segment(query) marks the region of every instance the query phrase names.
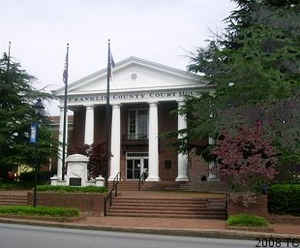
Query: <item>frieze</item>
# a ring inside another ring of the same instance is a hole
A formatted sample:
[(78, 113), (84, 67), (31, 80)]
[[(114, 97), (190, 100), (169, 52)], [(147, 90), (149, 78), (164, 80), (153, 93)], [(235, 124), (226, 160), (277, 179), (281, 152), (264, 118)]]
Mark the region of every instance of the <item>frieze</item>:
[[(141, 92), (115, 93), (111, 93), (110, 97), (110, 101), (118, 103), (129, 102), (145, 102), (154, 100), (158, 101), (161, 100), (180, 100), (187, 96), (194, 96), (199, 95), (199, 90), (194, 89), (182, 90), (183, 89), (175, 91), (176, 90), (170, 91), (153, 91)], [(76, 96), (68, 96), (68, 105), (72, 105), (92, 103), (97, 104), (106, 103), (106, 94), (96, 94), (98, 95)]]

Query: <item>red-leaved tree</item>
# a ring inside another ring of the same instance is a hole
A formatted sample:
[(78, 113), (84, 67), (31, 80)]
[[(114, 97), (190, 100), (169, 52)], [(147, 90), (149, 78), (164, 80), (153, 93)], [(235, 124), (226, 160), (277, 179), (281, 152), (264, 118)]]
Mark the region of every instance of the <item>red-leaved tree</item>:
[(235, 134), (231, 134), (225, 131), (222, 134), (217, 141), (216, 147), (213, 151), (213, 153), (217, 158), (221, 179), (229, 184), (230, 188), (234, 191), (256, 192), (262, 189), (262, 187), (271, 181), (277, 173), (275, 167), (277, 163), (277, 153), (272, 145), (270, 140), (264, 135), (263, 126), (258, 122), (255, 127), (250, 128), (245, 126), (239, 128)]
[(96, 178), (96, 177), (100, 175), (104, 177), (108, 177), (108, 156), (106, 143), (102, 142), (104, 143), (94, 143), (90, 145), (85, 144), (70, 148), (69, 152), (70, 156), (72, 154), (81, 154), (89, 157), (89, 162), (87, 166), (88, 170), (88, 179)]

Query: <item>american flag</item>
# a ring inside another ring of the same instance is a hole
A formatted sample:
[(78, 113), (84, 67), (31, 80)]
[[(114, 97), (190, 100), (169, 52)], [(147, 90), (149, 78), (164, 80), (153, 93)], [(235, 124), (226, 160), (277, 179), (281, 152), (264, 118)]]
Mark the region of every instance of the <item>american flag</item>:
[(108, 78), (112, 78), (112, 70), (115, 66), (115, 64), (111, 51), (110, 46), (110, 42), (109, 40), (108, 47), (108, 63), (107, 68)]
[(63, 81), (65, 85), (67, 84), (68, 80), (68, 69), (69, 53), (69, 43), (67, 43), (67, 51), (65, 61), (65, 65), (63, 75)]

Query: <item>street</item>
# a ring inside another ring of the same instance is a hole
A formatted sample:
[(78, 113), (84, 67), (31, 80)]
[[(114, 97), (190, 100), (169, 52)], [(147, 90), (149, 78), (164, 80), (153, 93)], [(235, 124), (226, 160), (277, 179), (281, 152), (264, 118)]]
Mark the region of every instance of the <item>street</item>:
[(102, 248), (144, 248), (148, 247), (155, 248), (173, 248), (177, 247), (184, 248), (201, 248), (199, 247), (212, 248), (223, 247), (238, 248), (255, 247), (256, 241), (233, 240), (225, 239), (199, 238), (191, 237), (156, 235), (115, 232), (84, 230), (58, 228), (9, 224), (0, 224), (0, 248), (56, 248), (60, 247), (69, 248)]

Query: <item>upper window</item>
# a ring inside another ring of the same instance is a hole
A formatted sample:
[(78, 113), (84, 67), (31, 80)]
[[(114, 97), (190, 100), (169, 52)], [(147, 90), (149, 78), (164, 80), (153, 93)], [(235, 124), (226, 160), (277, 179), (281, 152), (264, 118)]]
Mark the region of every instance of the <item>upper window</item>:
[(146, 109), (138, 109), (136, 110), (129, 110), (128, 113), (128, 139), (148, 139), (148, 110)]

